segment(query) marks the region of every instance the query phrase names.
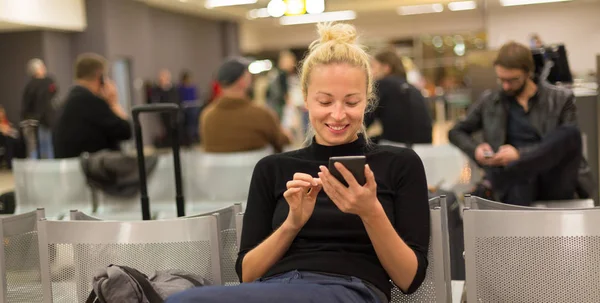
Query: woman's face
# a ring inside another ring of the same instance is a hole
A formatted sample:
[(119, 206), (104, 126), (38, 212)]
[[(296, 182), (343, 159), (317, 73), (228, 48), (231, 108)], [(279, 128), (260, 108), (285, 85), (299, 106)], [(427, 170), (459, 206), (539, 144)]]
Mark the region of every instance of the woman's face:
[(354, 141), (362, 126), (367, 102), (367, 75), (362, 69), (346, 64), (329, 64), (314, 67), (309, 77), (305, 105), (309, 113), (310, 122), (315, 131), (316, 143), (329, 146), (340, 145)]

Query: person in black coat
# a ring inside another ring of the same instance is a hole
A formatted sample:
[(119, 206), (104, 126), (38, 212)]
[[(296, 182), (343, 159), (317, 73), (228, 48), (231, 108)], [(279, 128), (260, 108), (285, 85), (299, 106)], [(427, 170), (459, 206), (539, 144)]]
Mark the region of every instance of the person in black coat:
[(393, 50), (385, 50), (376, 54), (372, 62), (373, 75), (377, 79), (376, 86), (376, 91), (379, 102), (373, 112), (367, 114), (365, 121), (367, 128), (376, 120), (380, 120), (384, 132), (379, 139), (410, 145), (415, 144), (432, 144), (432, 120), (428, 111), (426, 101), (419, 90), (407, 82), (406, 75), (401, 59)]
[(54, 135), (55, 139), (54, 145), (56, 158), (64, 158), (77, 157), (84, 152), (92, 153), (105, 149), (118, 150), (120, 142), (131, 138), (131, 127), (128, 121), (128, 116), (119, 103), (115, 84), (104, 76), (106, 69), (105, 59), (95, 54), (85, 54), (78, 57), (75, 69), (77, 85), (73, 87), (67, 96), (63, 112), (57, 124)]

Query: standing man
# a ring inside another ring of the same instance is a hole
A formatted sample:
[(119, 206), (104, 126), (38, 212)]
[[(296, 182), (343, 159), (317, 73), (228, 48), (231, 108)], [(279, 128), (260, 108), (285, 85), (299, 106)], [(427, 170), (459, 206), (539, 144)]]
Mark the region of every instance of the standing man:
[(98, 54), (84, 54), (78, 57), (75, 68), (76, 85), (71, 90), (66, 99), (63, 112), (57, 124), (55, 135), (55, 152), (57, 158), (66, 158), (77, 157), (84, 152), (95, 152), (106, 149), (118, 150), (121, 141), (131, 138), (131, 127), (128, 121), (128, 116), (119, 103), (115, 84), (105, 76), (106, 70), (106, 60)]
[(35, 58), (28, 61), (27, 70), (31, 78), (24, 89), (22, 104), (22, 120), (32, 119), (39, 121), (38, 133), (41, 155), (37, 155), (37, 150), (34, 148), (30, 157), (35, 158), (45, 158), (49, 159), (54, 158), (52, 139), (52, 129), (54, 125), (57, 105), (55, 99), (58, 89), (57, 85), (53, 79), (47, 75), (47, 71), (44, 62), (40, 59)]
[[(158, 83), (153, 92), (152, 99), (153, 103), (174, 103), (178, 105), (181, 103), (180, 96), (178, 89), (173, 85), (171, 72), (167, 69), (163, 69), (159, 72), (158, 79)], [(160, 119), (162, 127), (162, 134), (159, 136), (157, 144), (158, 147), (170, 146), (172, 143), (170, 123), (171, 114), (165, 113), (160, 113)], [(180, 133), (180, 143), (183, 138), (183, 133)], [(176, 122), (182, 125), (181, 120)]]
[[(486, 91), (477, 103), (473, 105), (466, 119), (458, 123), (449, 133), (450, 141), (478, 163), (485, 169), (486, 175), (483, 185), (486, 192), (491, 192), (491, 197), (506, 203), (526, 206), (536, 200), (563, 200), (594, 197), (596, 190), (590, 170), (582, 154), (581, 134), (578, 128), (574, 95), (571, 90), (554, 86), (544, 81), (533, 82), (534, 64), (531, 52), (527, 46), (514, 42), (509, 42), (500, 49), (494, 65), (501, 91)], [(477, 144), (470, 135), (478, 131), (483, 131), (483, 143)]]

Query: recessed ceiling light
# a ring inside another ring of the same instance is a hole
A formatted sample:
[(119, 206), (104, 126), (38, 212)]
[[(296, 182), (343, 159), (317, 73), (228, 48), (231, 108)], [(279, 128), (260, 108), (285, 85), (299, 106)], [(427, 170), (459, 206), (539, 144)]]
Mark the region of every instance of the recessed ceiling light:
[(285, 13), (287, 8), (286, 3), (282, 0), (271, 0), (268, 4), (267, 9), (270, 16), (278, 18), (279, 17), (283, 16)]
[(325, 5), (324, 0), (306, 0), (306, 11), (310, 14), (314, 14), (323, 13), (325, 10)]
[(475, 1), (457, 1), (459, 2), (454, 2), (448, 3), (448, 9), (452, 11), (455, 11), (472, 10), (478, 7)]
[(205, 7), (209, 9), (217, 7), (233, 6), (240, 5), (253, 4), (257, 2), (257, 0), (206, 0), (205, 3)]
[(500, 0), (501, 5), (504, 6), (513, 6), (524, 5), (537, 4), (548, 3), (563, 2), (572, 1), (570, 0)]
[(271, 17), (269, 14), (268, 9), (266, 8), (261, 8), (259, 9), (253, 9), (249, 11), (248, 10), (247, 17), (249, 19), (266, 18)]
[(327, 22), (340, 21), (352, 20), (356, 18), (356, 12), (351, 10), (347, 10), (345, 11), (338, 11), (326, 12), (318, 14), (309, 14), (294, 16), (285, 16), (280, 18), (280, 24), (283, 25), (310, 24), (309, 23)]
[(444, 7), (441, 3), (437, 3), (435, 4), (420, 5), (404, 6), (398, 7), (397, 10), (398, 14), (403, 15), (411, 15), (431, 13), (438, 13), (444, 11)]

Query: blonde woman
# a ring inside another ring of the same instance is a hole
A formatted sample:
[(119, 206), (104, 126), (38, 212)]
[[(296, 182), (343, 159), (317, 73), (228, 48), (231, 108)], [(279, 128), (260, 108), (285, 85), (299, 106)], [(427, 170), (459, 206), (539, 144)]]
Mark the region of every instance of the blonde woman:
[[(364, 134), (363, 118), (366, 110), (372, 106), (373, 85), (368, 56), (356, 41), (356, 30), (349, 24), (327, 24), (318, 26), (320, 38), (312, 44), (302, 66), (301, 85), (310, 120), (312, 143), (304, 149), (266, 157), (257, 164), (253, 175), (245, 216), (237, 268), (242, 284), (234, 287), (208, 287), (193, 289), (171, 297), (168, 302), (371, 302), (386, 302), (390, 301), (391, 279), (403, 292), (414, 292), (421, 284), (426, 273), (429, 235), (429, 216), (426, 179), (422, 162), (412, 150), (394, 147), (371, 145)], [(360, 186), (350, 172), (338, 163), (337, 167), (349, 185), (345, 186), (333, 176), (326, 167), (331, 156), (365, 155), (368, 163), (365, 167), (366, 185)]]

